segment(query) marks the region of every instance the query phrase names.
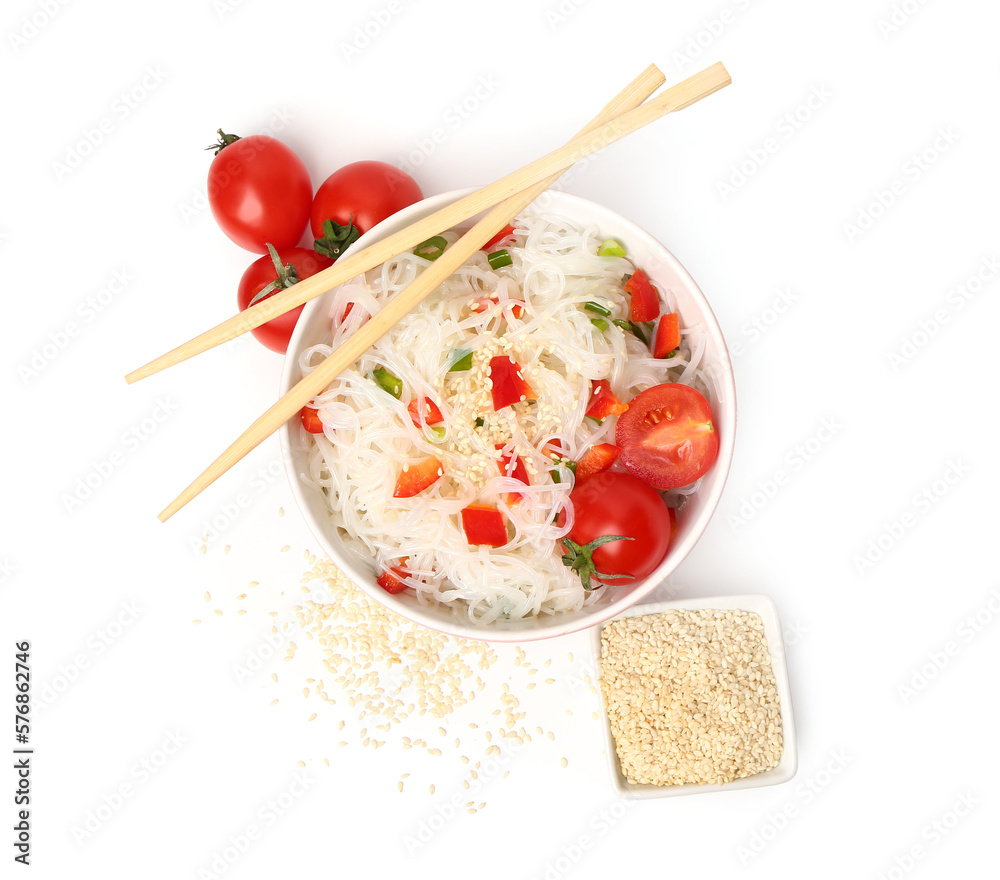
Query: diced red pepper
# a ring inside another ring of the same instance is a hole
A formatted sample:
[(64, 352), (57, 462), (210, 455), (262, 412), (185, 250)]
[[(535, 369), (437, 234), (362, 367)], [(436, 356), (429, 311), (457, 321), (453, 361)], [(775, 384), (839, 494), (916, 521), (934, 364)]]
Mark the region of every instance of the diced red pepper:
[(307, 432), (315, 434), (322, 434), (324, 431), (324, 427), (316, 408), (307, 406), (301, 410), (301, 420), (304, 427)]
[(575, 471), (576, 485), (580, 485), (584, 480), (596, 474), (601, 473), (609, 469), (619, 457), (621, 449), (613, 444), (604, 443), (592, 446), (578, 462)]
[(506, 522), (502, 513), (494, 505), (472, 504), (461, 511), (463, 528), (467, 539), (470, 544), (483, 544), (497, 547), (505, 545), (508, 541)]
[(393, 494), (393, 498), (405, 498), (414, 496), (434, 483), (444, 474), (441, 463), (436, 456), (430, 456), (419, 463), (406, 466), (400, 471)]
[(542, 452), (550, 458), (554, 460), (562, 460), (564, 447), (562, 441), (558, 438), (554, 437), (546, 441), (542, 448)]
[[(442, 413), (434, 401), (426, 397), (424, 399), (424, 423), (428, 426), (432, 426), (440, 423), (444, 420)], [(407, 410), (415, 426), (422, 427), (418, 406), (417, 399), (413, 398), (408, 405)]]
[(487, 250), (495, 246), (508, 238), (513, 237), (515, 227), (511, 225), (507, 225), (502, 229), (483, 246), (483, 250)]
[(655, 358), (663, 358), (680, 346), (679, 315), (673, 311), (662, 316), (659, 321), (653, 346), (653, 354)]
[(645, 273), (641, 269), (637, 269), (625, 285), (625, 290), (631, 295), (631, 320), (638, 323), (655, 320), (659, 314), (660, 306), (658, 295)]
[(592, 380), (590, 403), (585, 414), (588, 417), (600, 420), (612, 415), (620, 415), (628, 409), (628, 405), (620, 402), (612, 390), (608, 380)]
[(396, 594), (403, 592), (408, 586), (399, 578), (404, 578), (409, 574), (404, 567), (408, 561), (408, 557), (404, 557), (399, 564), (386, 571), (382, 572), (377, 579), (377, 585), (384, 589), (387, 593)]
[[(529, 477), (523, 461), (516, 454), (502, 453), (499, 463), (501, 474), (518, 480), (526, 485), (530, 485)], [(519, 492), (507, 493), (507, 504), (515, 503), (523, 498), (523, 494)], [(495, 448), (499, 450), (504, 449), (504, 444), (495, 444)]]
[(489, 366), (489, 374), (492, 384), (491, 391), (494, 411), (498, 411), (504, 407), (519, 402), (523, 399), (533, 400), (536, 396), (534, 391), (521, 375), (521, 366), (507, 355), (500, 355), (492, 358)]

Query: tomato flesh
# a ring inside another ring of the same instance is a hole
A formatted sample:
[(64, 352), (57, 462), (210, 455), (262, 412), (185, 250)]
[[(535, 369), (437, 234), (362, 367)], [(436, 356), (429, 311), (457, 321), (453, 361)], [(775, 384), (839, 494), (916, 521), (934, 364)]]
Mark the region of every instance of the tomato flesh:
[(620, 456), (620, 448), (613, 444), (604, 443), (592, 446), (578, 462), (575, 470), (576, 484), (578, 485), (584, 480), (609, 469)]
[(420, 462), (405, 466), (398, 475), (393, 494), (393, 498), (402, 498), (413, 497), (433, 484), (443, 475), (443, 470), (440, 460), (435, 456), (430, 456)]
[(312, 186), (306, 166), (290, 148), (276, 139), (265, 135), (254, 135), (239, 139), (222, 148), (213, 159), (208, 175), (208, 199), (214, 218), (225, 234), (239, 246), (257, 253), (266, 253), (268, 241), (278, 250), (297, 246), (308, 221), (312, 196)]
[(626, 284), (624, 289), (631, 295), (631, 321), (636, 322), (643, 322), (655, 320), (659, 313), (659, 298), (647, 275), (641, 269), (637, 269)]
[[(276, 352), (284, 354), (299, 316), (305, 306), (298, 306), (251, 330), (254, 337), (266, 347)], [(245, 310), (256, 295), (269, 284), (277, 280), (277, 274), (272, 259), (269, 255), (257, 259), (245, 270), (238, 285), (237, 301), (240, 311)], [(305, 248), (291, 247), (287, 248), (276, 248), (281, 264), (294, 266), (299, 280), (312, 276), (332, 265), (332, 261)], [(274, 290), (257, 302), (265, 301), (279, 291)], [(231, 149), (239, 142), (225, 149)]]
[[(615, 535), (634, 539), (612, 541), (594, 549), (592, 557), (598, 573), (593, 580), (614, 585), (628, 585), (648, 576), (664, 559), (670, 544), (670, 522), (668, 509), (657, 491), (631, 474), (606, 471), (594, 475), (574, 488), (569, 499), (574, 511), (574, 524), (566, 537), (582, 546), (604, 536)], [(629, 577), (601, 579), (600, 573), (607, 575), (625, 575)], [(561, 512), (557, 521), (560, 526), (565, 524), (565, 513)]]
[(628, 405), (621, 402), (616, 396), (612, 390), (608, 379), (592, 380), (590, 402), (585, 415), (595, 419), (602, 420), (612, 415), (620, 415), (628, 409)]
[(413, 178), (395, 166), (379, 161), (359, 161), (347, 165), (330, 175), (317, 190), (308, 214), (313, 238), (323, 237), (322, 223), (329, 218), (342, 227), (352, 223), (361, 234), (396, 212), (422, 199), (422, 192)]
[(681, 339), (679, 325), (679, 317), (677, 313), (668, 313), (661, 317), (658, 324), (652, 351), (654, 358), (663, 358), (679, 347)]
[(519, 402), (523, 399), (530, 400), (535, 399), (536, 394), (521, 374), (521, 366), (509, 356), (501, 355), (491, 358), (488, 372), (492, 383), (491, 392), (494, 411), (498, 411), (504, 407)]
[(691, 484), (707, 472), (718, 456), (719, 444), (710, 404), (700, 392), (686, 384), (666, 383), (649, 388), (633, 398), (626, 413), (620, 416), (616, 428), (616, 444), (622, 449), (621, 462), (629, 472), (658, 489), (677, 488)]
[(301, 411), (301, 419), (303, 426), (307, 432), (315, 434), (320, 434), (324, 433), (324, 426), (317, 409), (306, 405)]
[(483, 544), (497, 547), (505, 545), (508, 541), (506, 522), (502, 513), (494, 505), (474, 504), (464, 508), (461, 512), (463, 528), (467, 539), (470, 544)]
[[(424, 401), (423, 424), (430, 426), (440, 424), (444, 420), (441, 411), (434, 401), (425, 397)], [(416, 397), (409, 402), (407, 410), (415, 426), (422, 427), (418, 405)]]

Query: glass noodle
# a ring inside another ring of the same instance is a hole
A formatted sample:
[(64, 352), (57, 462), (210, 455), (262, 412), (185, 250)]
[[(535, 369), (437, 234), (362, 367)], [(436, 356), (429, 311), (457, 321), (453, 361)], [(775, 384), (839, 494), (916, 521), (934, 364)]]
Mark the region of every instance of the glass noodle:
[[(515, 222), (515, 239), (505, 242), (513, 264), (494, 270), (480, 251), (314, 400), (325, 428), (310, 450), (308, 478), (321, 485), (348, 552), (374, 562), (379, 572), (405, 562), (406, 580), (421, 603), (446, 603), (479, 622), (572, 610), (600, 600), (609, 586), (585, 592), (577, 575), (562, 564), (559, 540), (572, 525), (572, 474), (562, 466), (556, 483), (547, 441), (559, 440), (562, 458), (577, 461), (592, 444), (614, 442), (615, 417), (600, 423), (585, 417), (593, 380), (606, 379), (624, 402), (651, 385), (681, 381), (707, 392), (699, 364), (706, 343), (700, 327), (682, 328), (681, 348), (674, 358), (657, 360), (634, 334), (609, 322), (605, 330), (590, 321), (599, 316), (583, 307), (588, 302), (602, 303), (617, 318), (629, 318), (629, 301), (621, 277), (635, 270), (629, 259), (596, 255), (603, 237), (595, 226), (583, 227), (546, 213), (528, 213)], [(305, 374), (430, 263), (405, 253), (341, 287), (334, 293), (330, 312), (331, 342), (305, 350), (298, 365)], [(493, 412), (487, 386), (489, 357), (507, 352), (519, 365), (538, 399)], [(502, 548), (470, 545), (462, 528), (461, 509), (475, 503), (496, 505), (512, 526), (512, 539)], [(392, 498), (399, 470), (434, 455), (441, 461), (443, 477), (412, 498)], [(406, 410), (409, 402), (432, 399), (444, 417), (437, 429), (415, 425)], [(518, 454), (529, 475), (529, 486), (500, 473), (501, 452)], [(398, 401), (372, 380), (373, 371), (381, 366), (403, 381)], [(472, 351), (472, 369), (448, 372), (455, 361)], [(666, 494), (667, 503), (676, 507), (692, 486)], [(670, 292), (659, 286), (667, 310), (676, 310)], [(556, 523), (561, 510), (568, 516), (562, 529)], [(444, 233), (450, 245), (459, 233)]]

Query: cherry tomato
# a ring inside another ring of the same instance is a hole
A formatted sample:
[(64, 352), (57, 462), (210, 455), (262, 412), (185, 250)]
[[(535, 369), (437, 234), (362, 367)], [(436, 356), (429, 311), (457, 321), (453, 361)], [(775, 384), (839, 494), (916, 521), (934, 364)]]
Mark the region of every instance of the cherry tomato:
[[(578, 484), (569, 496), (575, 515), (574, 524), (566, 537), (581, 549), (577, 553), (564, 539), (563, 549), (576, 559), (571, 567), (579, 572), (586, 588), (591, 580), (614, 585), (630, 584), (649, 575), (663, 561), (669, 546), (671, 525), (668, 509), (659, 494), (653, 488), (630, 474), (607, 471), (588, 477), (582, 485)], [(612, 540), (588, 551), (587, 544), (607, 536), (621, 536), (622, 540)], [(561, 512), (558, 519), (560, 527), (565, 524), (565, 512)]]
[(427, 488), (439, 479), (442, 474), (442, 464), (436, 456), (429, 456), (420, 462), (407, 465), (399, 473), (393, 494), (394, 498), (403, 498), (412, 497)]
[[(304, 248), (294, 247), (276, 250), (282, 267), (284, 279), (280, 278), (272, 257), (268, 255), (255, 260), (245, 271), (239, 282), (237, 300), (240, 310), (246, 309), (255, 296), (269, 284), (276, 283), (277, 288), (261, 299), (267, 299), (280, 289), (290, 286), (294, 281), (288, 266), (292, 266), (295, 272), (294, 279), (301, 280), (316, 274), (332, 264), (330, 260)], [(303, 306), (299, 306), (255, 328), (250, 332), (267, 348), (282, 354), (286, 352), (289, 340)]]
[(221, 141), (208, 173), (208, 198), (213, 215), (225, 234), (239, 246), (257, 253), (266, 253), (268, 241), (279, 250), (297, 246), (308, 220), (312, 196), (312, 187), (308, 172), (303, 162), (289, 147), (272, 137), (257, 135), (241, 138), (220, 132)]
[(628, 471), (658, 489), (675, 488), (691, 484), (708, 471), (718, 455), (719, 443), (710, 404), (700, 392), (686, 384), (666, 383), (646, 389), (630, 401), (628, 410), (620, 416), (616, 428), (616, 444), (622, 448), (621, 461)]
[(492, 383), (491, 392), (493, 407), (494, 411), (498, 411), (504, 407), (521, 401), (523, 398), (529, 400), (535, 399), (535, 392), (523, 377), (520, 365), (512, 358), (506, 355), (491, 357), (488, 373)]
[(346, 165), (328, 177), (316, 192), (309, 215), (313, 238), (323, 238), (323, 222), (329, 219), (342, 228), (352, 224), (362, 234), (392, 214), (422, 199), (422, 192), (412, 177), (394, 166), (380, 161), (360, 161)]

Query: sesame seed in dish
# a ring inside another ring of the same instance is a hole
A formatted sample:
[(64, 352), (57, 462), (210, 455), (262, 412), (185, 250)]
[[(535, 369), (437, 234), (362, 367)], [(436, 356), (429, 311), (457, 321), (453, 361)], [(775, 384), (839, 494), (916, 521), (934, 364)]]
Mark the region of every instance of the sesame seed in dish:
[(604, 625), (601, 636), (601, 687), (622, 774), (630, 784), (668, 785), (725, 783), (776, 768), (782, 755), (782, 728), (776, 683), (760, 616), (743, 610), (674, 610), (616, 620)]

